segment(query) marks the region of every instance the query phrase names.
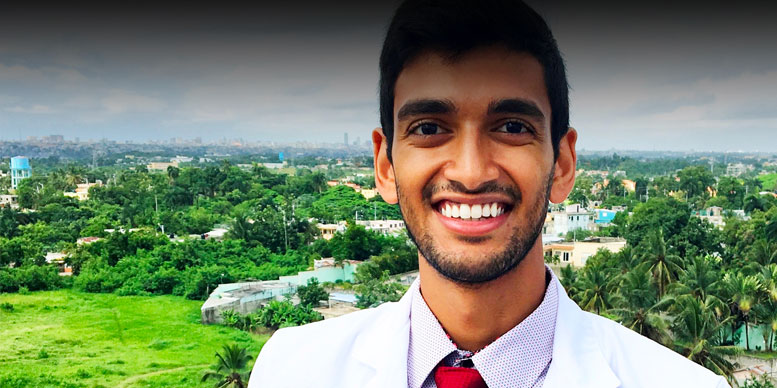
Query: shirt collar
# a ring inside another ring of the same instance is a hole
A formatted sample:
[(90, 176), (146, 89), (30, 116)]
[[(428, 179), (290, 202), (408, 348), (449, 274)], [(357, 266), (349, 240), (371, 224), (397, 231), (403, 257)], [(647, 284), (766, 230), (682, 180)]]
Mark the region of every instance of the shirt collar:
[[(532, 386), (547, 369), (552, 357), (554, 335), (558, 305), (558, 293), (553, 272), (546, 266), (546, 271), (551, 278), (542, 302), (527, 318), (472, 357), (473, 363), (490, 388)], [(420, 287), (416, 286), (409, 291), (413, 293), (410, 321), (410, 333), (408, 353), (408, 388), (420, 388), (440, 361), (457, 350), (421, 295)]]

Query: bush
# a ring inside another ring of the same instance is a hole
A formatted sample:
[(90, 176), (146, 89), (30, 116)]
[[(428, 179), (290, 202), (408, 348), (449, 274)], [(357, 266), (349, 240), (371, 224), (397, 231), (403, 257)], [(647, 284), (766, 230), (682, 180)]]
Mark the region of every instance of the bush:
[(1, 309), (8, 312), (13, 312), (14, 310), (14, 305), (8, 302), (3, 302), (5, 303), (0, 304), (0, 309)]
[(307, 285), (297, 287), (297, 294), (300, 299), (301, 304), (313, 306), (317, 306), (321, 300), (328, 300), (329, 295), (319, 283), (317, 278), (311, 278), (307, 281)]

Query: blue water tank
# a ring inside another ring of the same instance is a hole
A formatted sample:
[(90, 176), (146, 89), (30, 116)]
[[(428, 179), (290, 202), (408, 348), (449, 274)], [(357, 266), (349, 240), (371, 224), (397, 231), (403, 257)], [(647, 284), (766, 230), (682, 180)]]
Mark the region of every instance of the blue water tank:
[(10, 167), (13, 170), (31, 170), (29, 160), (27, 157), (22, 156), (19, 156), (11, 158)]

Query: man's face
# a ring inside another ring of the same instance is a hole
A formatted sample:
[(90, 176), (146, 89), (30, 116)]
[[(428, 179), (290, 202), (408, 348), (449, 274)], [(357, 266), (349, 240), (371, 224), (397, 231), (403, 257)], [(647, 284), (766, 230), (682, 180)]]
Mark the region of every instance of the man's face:
[(480, 283), (494, 279), (514, 268), (537, 242), (544, 220), (554, 176), (554, 156), (550, 133), (551, 110), (545, 86), (542, 65), (530, 55), (493, 47), (474, 50), (452, 61), (434, 52), (422, 54), (406, 65), (396, 82), (394, 105), (393, 170), (389, 172), (408, 229), (428, 263), (447, 278), (463, 283)]

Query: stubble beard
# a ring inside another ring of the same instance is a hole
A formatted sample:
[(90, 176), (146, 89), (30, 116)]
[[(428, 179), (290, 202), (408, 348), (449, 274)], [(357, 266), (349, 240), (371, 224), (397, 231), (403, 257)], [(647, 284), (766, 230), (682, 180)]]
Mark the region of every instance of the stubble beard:
[[(465, 286), (475, 286), (492, 281), (510, 272), (521, 263), (535, 244), (541, 233), (547, 211), (554, 173), (552, 168), (546, 180), (545, 194), (532, 203), (528, 213), (528, 219), (526, 223), (515, 227), (507, 244), (502, 251), (491, 254), (485, 254), (476, 259), (472, 254), (445, 252), (439, 249), (432, 236), (422, 228), (418, 219), (413, 218), (413, 214), (408, 214), (411, 208), (406, 202), (407, 196), (403, 195), (399, 183), (397, 187), (400, 209), (406, 224), (408, 234), (428, 263), (439, 273), (448, 279)], [(467, 237), (461, 236), (459, 240), (472, 243), (478, 243), (488, 239), (481, 237)], [(520, 191), (517, 187), (513, 191), (519, 195), (513, 206), (513, 211), (517, 210), (523, 203)], [(424, 195), (424, 205), (431, 207), (428, 198)], [(433, 192), (432, 188), (428, 186), (423, 189), (424, 193)], [(478, 263), (475, 267), (471, 263)]]

